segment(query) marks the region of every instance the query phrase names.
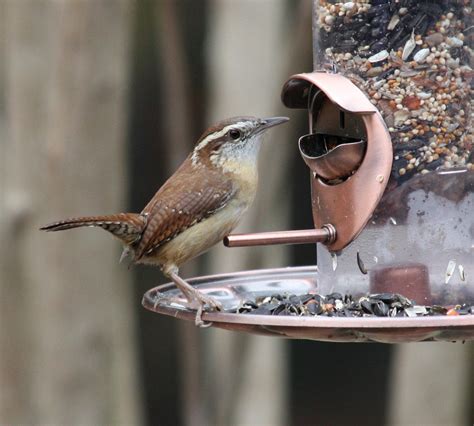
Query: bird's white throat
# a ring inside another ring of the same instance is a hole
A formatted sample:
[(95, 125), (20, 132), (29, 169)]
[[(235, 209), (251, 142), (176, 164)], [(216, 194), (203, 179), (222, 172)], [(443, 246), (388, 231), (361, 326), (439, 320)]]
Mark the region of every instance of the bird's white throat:
[(220, 168), (225, 172), (240, 172), (241, 169), (253, 168), (257, 169), (257, 164), (258, 156), (263, 138), (263, 134), (257, 134), (240, 143), (228, 143), (223, 145), (219, 151), (211, 154), (210, 159), (213, 165)]

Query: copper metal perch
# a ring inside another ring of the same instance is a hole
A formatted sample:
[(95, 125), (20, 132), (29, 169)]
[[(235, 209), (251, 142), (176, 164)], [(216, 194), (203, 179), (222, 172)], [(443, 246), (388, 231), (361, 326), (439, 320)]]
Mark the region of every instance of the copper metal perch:
[(230, 235), (224, 238), (224, 246), (231, 247), (260, 246), (265, 245), (294, 244), (330, 243), (336, 239), (336, 230), (332, 224), (325, 224), (319, 229), (269, 232), (245, 234), (240, 234)]

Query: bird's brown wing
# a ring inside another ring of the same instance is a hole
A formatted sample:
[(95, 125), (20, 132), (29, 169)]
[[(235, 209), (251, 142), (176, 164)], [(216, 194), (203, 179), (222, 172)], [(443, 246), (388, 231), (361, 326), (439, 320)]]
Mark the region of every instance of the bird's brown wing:
[(189, 162), (183, 165), (163, 186), (144, 209), (142, 213), (147, 219), (146, 227), (135, 249), (135, 260), (139, 260), (145, 255), (151, 253), (163, 244), (170, 240), (190, 227), (208, 217), (213, 213), (225, 206), (234, 193), (232, 181), (221, 174), (208, 170), (197, 177), (195, 171)]

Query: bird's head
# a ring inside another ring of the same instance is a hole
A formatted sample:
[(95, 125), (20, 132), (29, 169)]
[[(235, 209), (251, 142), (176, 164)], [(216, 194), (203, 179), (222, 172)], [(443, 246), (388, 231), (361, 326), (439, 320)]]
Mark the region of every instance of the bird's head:
[(257, 158), (263, 135), (266, 130), (289, 120), (287, 117), (272, 117), (268, 118), (246, 117), (234, 117), (219, 122), (207, 129), (202, 135), (198, 141), (194, 149), (191, 157), (194, 164), (202, 163), (220, 167), (247, 163), (256, 164)]

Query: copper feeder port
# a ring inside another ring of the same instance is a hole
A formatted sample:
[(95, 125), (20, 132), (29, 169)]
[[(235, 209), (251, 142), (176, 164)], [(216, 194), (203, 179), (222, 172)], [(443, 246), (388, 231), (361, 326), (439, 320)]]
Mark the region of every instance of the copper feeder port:
[[(310, 134), (300, 139), (299, 148), (304, 160), (311, 170), (312, 176), (311, 184), (313, 215), (315, 230), (298, 231), (306, 236), (293, 232), (248, 234), (226, 237), (225, 244), (230, 247), (253, 245), (313, 243), (322, 242), (332, 251), (339, 251), (352, 242), (366, 225), (381, 198), (387, 184), (390, 174), (393, 157), (390, 135), (380, 114), (363, 93), (348, 79), (340, 75), (321, 72), (294, 75), (285, 84), (282, 91), (282, 101), (287, 107), (307, 109), (310, 117)], [(325, 236), (323, 231), (330, 226), (330, 235)]]
[(299, 142), (301, 155), (311, 171), (311, 183), (313, 218), (316, 230), (324, 224), (331, 223), (336, 230), (337, 234), (335, 241), (326, 244), (328, 250), (336, 252), (345, 248), (358, 236), (370, 219), (384, 192), (390, 175), (393, 158), (393, 153), (390, 135), (383, 119), (377, 109), (360, 89), (349, 79), (341, 75), (323, 72), (314, 72), (291, 76), (282, 89), (282, 101), (288, 108), (308, 109), (310, 134), (302, 137)]
[(366, 148), (366, 141), (352, 138), (344, 137), (337, 138), (331, 135), (320, 133), (316, 133), (303, 136), (298, 141), (301, 156), (310, 169), (319, 177), (328, 182), (346, 178), (350, 176), (357, 170), (363, 159)]
[(310, 117), (310, 133), (299, 140), (300, 151), (306, 164), (310, 167), (312, 175), (311, 183), (314, 230), (289, 231), (228, 236), (223, 243), (230, 247), (251, 245), (292, 244), (322, 242), (332, 251), (339, 251), (352, 242), (362, 230), (372, 215), (387, 185), (392, 163), (392, 147), (389, 133), (379, 112), (370, 102), (362, 91), (355, 86), (350, 80), (340, 75), (321, 72), (293, 75), (285, 84), (282, 91), (282, 101), (287, 107), (307, 109)]

